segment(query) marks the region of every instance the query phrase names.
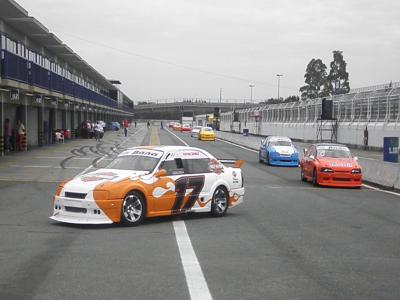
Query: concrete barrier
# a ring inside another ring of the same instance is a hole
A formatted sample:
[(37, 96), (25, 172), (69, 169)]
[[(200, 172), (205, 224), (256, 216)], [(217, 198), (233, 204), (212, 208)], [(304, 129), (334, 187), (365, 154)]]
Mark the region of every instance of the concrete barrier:
[[(379, 159), (359, 157), (359, 162), (362, 168), (363, 176), (364, 181), (380, 185), (390, 189), (396, 189), (400, 190), (400, 163), (393, 163), (385, 162)], [(217, 137), (221, 139), (235, 143), (255, 150), (259, 149), (262, 137), (252, 136), (242, 136), (241, 134), (231, 133), (229, 132), (217, 131)], [(301, 144), (295, 143), (301, 151), (305, 144)]]

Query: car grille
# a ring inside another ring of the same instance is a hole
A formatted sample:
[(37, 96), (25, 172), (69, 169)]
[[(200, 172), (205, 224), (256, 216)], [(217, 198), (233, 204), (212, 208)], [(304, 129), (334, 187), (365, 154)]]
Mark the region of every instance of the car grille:
[(335, 181), (350, 181), (350, 179), (348, 178), (334, 178)]
[(73, 207), (69, 206), (65, 206), (65, 209), (67, 212), (82, 213), (86, 214), (87, 213), (87, 209), (85, 208)]
[(87, 194), (85, 193), (79, 193), (69, 192), (65, 192), (65, 197), (71, 198), (84, 199), (85, 199), (85, 198)]

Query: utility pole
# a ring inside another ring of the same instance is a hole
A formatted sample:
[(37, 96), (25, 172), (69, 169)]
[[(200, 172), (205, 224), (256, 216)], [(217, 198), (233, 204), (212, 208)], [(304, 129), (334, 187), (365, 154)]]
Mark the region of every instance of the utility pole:
[(222, 88), (220, 88), (220, 90), (219, 103), (223, 102), (222, 101)]
[(253, 104), (252, 89), (256, 86), (253, 84), (249, 84), (250, 90), (251, 91), (250, 96), (250, 103)]
[(278, 101), (280, 98), (280, 77), (284, 75), (282, 74), (276, 74), (276, 75), (278, 78)]

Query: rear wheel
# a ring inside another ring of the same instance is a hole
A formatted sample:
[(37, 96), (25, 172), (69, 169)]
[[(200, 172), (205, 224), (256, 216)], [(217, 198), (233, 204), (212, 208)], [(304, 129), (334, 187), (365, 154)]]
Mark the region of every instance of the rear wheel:
[(134, 191), (127, 194), (123, 201), (121, 213), (121, 224), (127, 226), (136, 226), (140, 224), (143, 220), (146, 214), (146, 203), (144, 198), (138, 191)]
[(211, 209), (211, 214), (215, 217), (221, 217), (225, 215), (228, 208), (228, 199), (229, 197), (228, 192), (224, 187), (220, 186), (218, 186), (213, 195)]
[(319, 184), (318, 185), (317, 171), (315, 168), (313, 172), (312, 182), (314, 186), (318, 186)]

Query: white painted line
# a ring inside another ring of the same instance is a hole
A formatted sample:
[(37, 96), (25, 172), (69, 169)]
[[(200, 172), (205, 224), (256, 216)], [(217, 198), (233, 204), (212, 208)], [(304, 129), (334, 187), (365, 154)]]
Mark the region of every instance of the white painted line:
[[(368, 185), (363, 183), (362, 186), (363, 186), (370, 189), (385, 193), (393, 195), (400, 196), (400, 193), (384, 190), (379, 188)], [(253, 152), (258, 153), (258, 151), (251, 149), (245, 147), (232, 142), (229, 142), (218, 138), (216, 139), (222, 142), (226, 142), (224, 143), (230, 144), (243, 149)]]
[(253, 149), (251, 149), (247, 147), (242, 146), (235, 143), (220, 139), (221, 138), (217, 138), (217, 140), (225, 143), (230, 144), (243, 149), (253, 152), (258, 153), (258, 151)]
[(362, 186), (366, 187), (366, 188), (382, 192), (393, 195), (400, 196), (400, 193), (398, 193), (391, 191), (384, 190), (379, 188), (368, 185), (363, 183)]
[(169, 130), (170, 129), (165, 128), (164, 130), (165, 130), (174, 136), (182, 143), (186, 146), (189, 146), (189, 144), (187, 143), (182, 139), (174, 133)]
[(192, 300), (203, 300), (212, 299), (212, 297), (198, 260), (194, 250), (189, 236), (185, 225), (184, 221), (174, 221), (173, 225), (183, 267), (188, 288), (190, 296)]

